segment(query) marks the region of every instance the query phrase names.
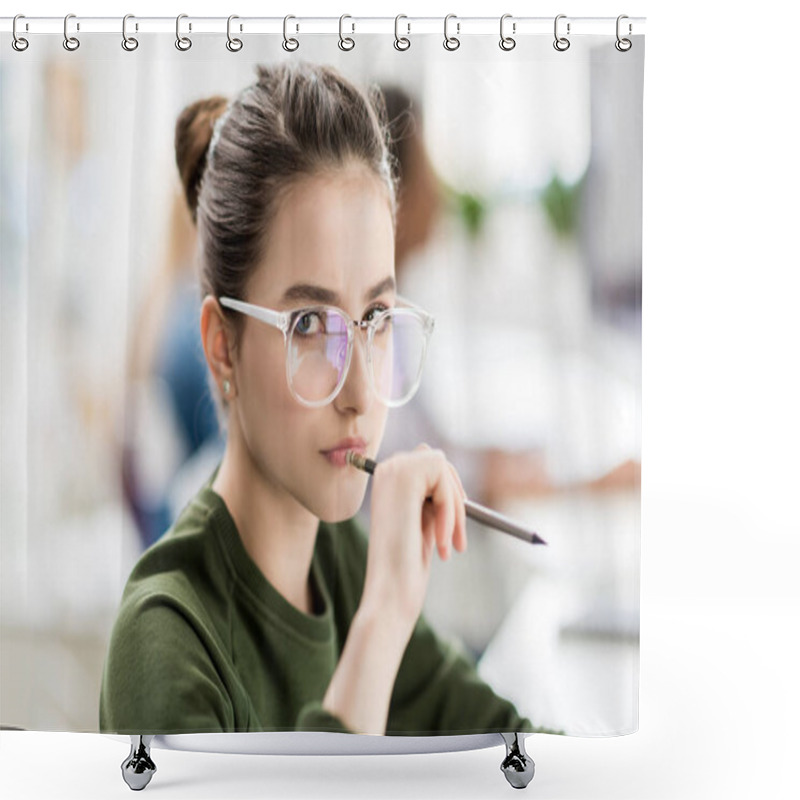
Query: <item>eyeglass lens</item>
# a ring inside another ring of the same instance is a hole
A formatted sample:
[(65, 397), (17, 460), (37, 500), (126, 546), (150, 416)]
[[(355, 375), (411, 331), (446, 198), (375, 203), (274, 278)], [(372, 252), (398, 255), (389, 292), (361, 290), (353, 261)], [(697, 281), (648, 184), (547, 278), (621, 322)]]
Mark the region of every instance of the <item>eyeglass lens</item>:
[[(348, 350), (348, 321), (342, 314), (332, 309), (318, 309), (298, 316), (294, 322), (289, 341), (290, 375), (293, 391), (306, 402), (315, 403), (324, 401), (336, 392), (344, 381)], [(410, 398), (418, 385), (425, 351), (425, 335), (422, 321), (414, 314), (391, 310), (381, 316), (368, 345), (371, 349), (372, 373), (377, 395), (385, 402), (395, 405)]]

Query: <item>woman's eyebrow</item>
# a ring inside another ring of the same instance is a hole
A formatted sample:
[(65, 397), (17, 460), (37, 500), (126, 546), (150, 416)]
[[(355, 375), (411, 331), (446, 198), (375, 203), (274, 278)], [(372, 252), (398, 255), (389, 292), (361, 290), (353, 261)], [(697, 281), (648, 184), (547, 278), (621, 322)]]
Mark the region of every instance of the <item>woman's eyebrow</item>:
[[(337, 292), (312, 284), (302, 283), (293, 285), (285, 291), (281, 299), (281, 303), (289, 303), (299, 301), (310, 301), (323, 304), (336, 305), (340, 304), (340, 298)], [(392, 291), (396, 288), (393, 276), (388, 276), (365, 293), (365, 300), (369, 301), (376, 298), (386, 291)]]
[(375, 299), (386, 291), (395, 291), (395, 281), (393, 276), (389, 276), (377, 284), (365, 294), (365, 300), (368, 301)]

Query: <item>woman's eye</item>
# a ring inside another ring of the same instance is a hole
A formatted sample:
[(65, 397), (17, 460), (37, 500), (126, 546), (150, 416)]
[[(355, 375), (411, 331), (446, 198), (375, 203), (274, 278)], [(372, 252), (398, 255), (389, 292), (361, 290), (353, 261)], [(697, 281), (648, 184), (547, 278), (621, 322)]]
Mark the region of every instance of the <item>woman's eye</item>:
[(385, 306), (375, 306), (367, 311), (367, 312), (364, 316), (364, 321), (370, 322), (372, 321), (383, 312), (388, 308)]
[(324, 330), (321, 317), (317, 312), (308, 312), (301, 315), (298, 319), (294, 330), (301, 335), (313, 335), (319, 333)]
[[(375, 328), (373, 335), (377, 336), (385, 334), (390, 330), (391, 320), (391, 315), (384, 315)], [(379, 306), (373, 308), (368, 311), (364, 318), (367, 321), (372, 323), (384, 313), (389, 308), (385, 306)]]

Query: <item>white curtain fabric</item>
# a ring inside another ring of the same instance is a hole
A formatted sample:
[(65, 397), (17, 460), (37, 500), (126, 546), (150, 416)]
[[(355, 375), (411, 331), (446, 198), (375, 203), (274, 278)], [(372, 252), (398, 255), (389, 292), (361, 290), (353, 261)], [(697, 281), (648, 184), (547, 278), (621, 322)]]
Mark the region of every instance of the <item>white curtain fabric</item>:
[[(65, 53), (59, 36), (37, 37), (25, 53), (0, 48), (0, 461), (1, 627), (0, 723), (38, 730), (95, 730), (103, 658), (124, 582), (146, 543), (121, 489), (123, 445), (132, 446), (142, 494), (169, 496), (172, 513), (194, 491), (219, 452), (212, 446), (189, 466), (165, 389), (154, 376), (131, 376), (131, 354), (165, 319), (147, 311), (169, 260), (179, 186), (174, 157), (174, 123), (182, 107), (203, 96), (235, 94), (254, 80), (256, 64), (296, 58), (331, 64), (356, 82), (400, 85), (419, 103), (428, 158), (439, 177), (460, 199), (444, 210), (427, 245), (412, 254), (399, 285), (404, 294), (436, 315), (437, 322), (422, 387), (413, 405), (391, 417), (381, 454), (439, 437), (460, 468), (469, 494), (479, 493), (488, 451), (532, 456), (551, 489), (500, 495), (501, 510), (534, 526), (550, 544), (536, 549), (486, 529), (470, 529), (470, 549), (463, 557), (434, 567), (425, 610), (434, 624), (478, 657), (481, 675), (536, 723), (591, 737), (631, 732), (638, 726), (639, 494), (636, 480), (598, 488), (597, 480), (641, 462), (641, 197), (643, 37), (625, 54), (615, 50), (613, 36), (577, 36), (568, 52), (556, 53), (548, 37), (522, 37), (512, 52), (499, 50), (497, 36), (466, 36), (457, 52), (444, 51), (441, 36), (417, 36), (408, 52), (397, 52), (386, 35), (361, 35), (353, 52), (340, 52), (336, 35), (303, 38), (297, 53), (284, 53), (278, 37), (249, 38), (241, 53), (228, 53), (222, 35), (195, 36), (190, 51), (177, 52), (172, 34), (150, 34), (129, 54), (115, 35), (83, 36), (78, 52)], [(477, 230), (463, 209), (470, 200), (481, 210)]]

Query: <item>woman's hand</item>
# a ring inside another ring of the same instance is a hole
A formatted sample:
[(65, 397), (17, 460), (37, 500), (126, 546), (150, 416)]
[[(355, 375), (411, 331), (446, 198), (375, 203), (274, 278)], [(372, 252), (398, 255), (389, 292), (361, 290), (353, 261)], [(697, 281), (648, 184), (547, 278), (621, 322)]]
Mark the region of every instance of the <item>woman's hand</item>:
[(370, 531), (366, 578), (360, 611), (377, 613), (385, 622), (394, 625), (405, 646), (421, 613), (427, 589), (434, 546), (443, 560), (448, 559), (452, 548), (462, 553), (467, 547), (464, 501), (465, 495), (458, 473), (440, 450), (433, 450), (426, 445), (421, 445), (411, 452), (399, 453), (381, 462), (373, 474)]
[(441, 558), (448, 559), (451, 547), (461, 551), (466, 549), (464, 493), (458, 474), (442, 453), (421, 445), (412, 452), (400, 453), (380, 463), (373, 474), (370, 529), (365, 584), (360, 604), (351, 624), (342, 654), (323, 700), (323, 708), (338, 717), (355, 733), (385, 734), (391, 695), (400, 663), (421, 611), (426, 593), (434, 547), (438, 548)]

